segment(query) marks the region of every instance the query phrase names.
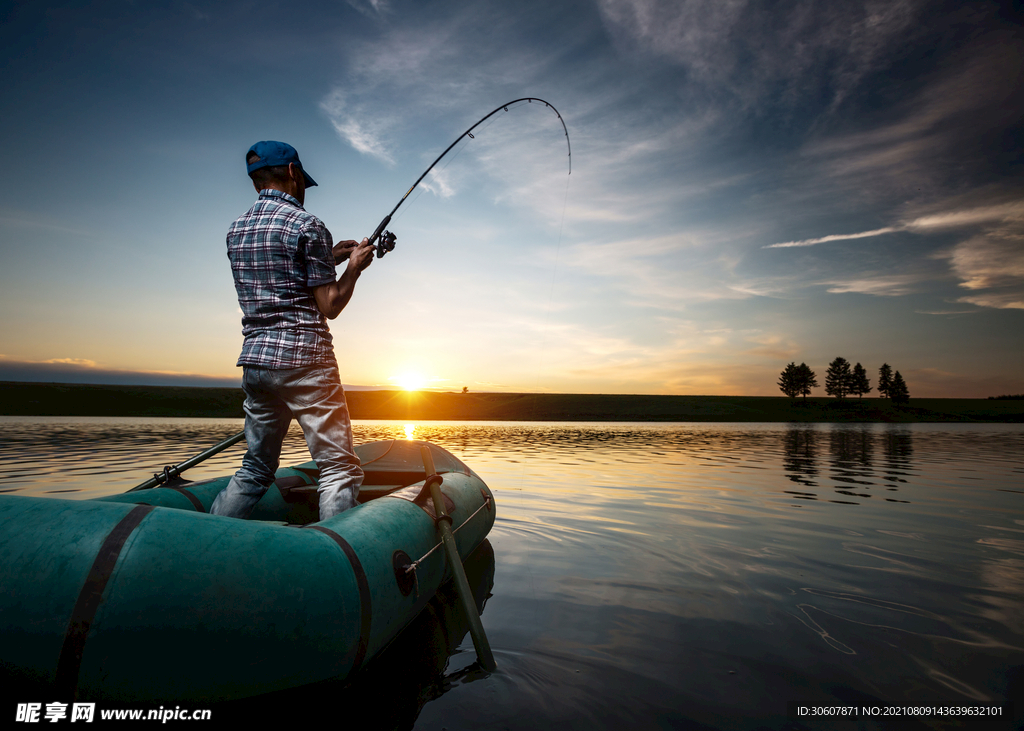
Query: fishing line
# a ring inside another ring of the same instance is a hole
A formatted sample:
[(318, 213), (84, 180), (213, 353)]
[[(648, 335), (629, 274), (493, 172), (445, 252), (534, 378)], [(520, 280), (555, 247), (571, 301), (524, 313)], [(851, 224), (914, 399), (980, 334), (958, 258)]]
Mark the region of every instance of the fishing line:
[[(433, 180), (438, 181), (440, 174), (469, 146), (464, 144), (452, 157), (445, 165), (434, 174)], [(411, 209), (413, 203), (424, 194), (426, 189), (421, 187), (417, 191), (416, 195), (408, 202)], [(399, 220), (408, 212), (409, 208), (407, 208), (396, 215), (393, 220)], [(440, 192), (434, 191), (436, 195), (441, 196)], [(438, 188), (442, 187), (440, 182), (437, 182)]]
[[(567, 177), (558, 237), (556, 244), (556, 253), (549, 286), (549, 294), (545, 308), (542, 332), (546, 333), (549, 320), (551, 303), (553, 296), (553, 290), (556, 279), (560, 253), (560, 246), (562, 238), (564, 224), (564, 220), (567, 207), (567, 198), (570, 178)], [(520, 482), (519, 491), (522, 491), (527, 469), (527, 460), (524, 460), (520, 478)], [(538, 366), (538, 375), (535, 384), (535, 394), (540, 384), (540, 369)], [(546, 347), (543, 352), (547, 352)]]
[(444, 150), (413, 184), (392, 210), (381, 222), (368, 240), (369, 245), (376, 245), (376, 258), (381, 258), (389, 251), (394, 250), (396, 237), (393, 233), (385, 230), (385, 226), (391, 221), (393, 215), (431, 170), (465, 137), (475, 138), (471, 132), (488, 119), (501, 111), (509, 112), (509, 106), (522, 102), (531, 103), (535, 101), (542, 103), (553, 111), (562, 125), (566, 137), (569, 161), (569, 172), (571, 176), (571, 145), (566, 125), (560, 114), (554, 106), (542, 99), (530, 97), (525, 97), (510, 101), (498, 107), (483, 117), (461, 135)]
[[(443, 173), (452, 162), (468, 148), (468, 144), (461, 146), (447, 163), (435, 174), (434, 179), (436, 180), (440, 177), (440, 173)], [(417, 193), (409, 202), (410, 207), (424, 193), (424, 189), (420, 188)], [(499, 118), (495, 117), (488, 122), (478, 133), (482, 133)], [(395, 216), (393, 220), (398, 220), (407, 213), (409, 209), (407, 208)]]
[[(395, 235), (385, 229), (399, 208), (432, 170), (465, 136), (474, 139), (473, 130), (501, 111), (508, 112), (510, 106), (523, 102), (530, 104), (534, 101), (541, 103), (554, 112), (562, 125), (566, 138), (569, 163), (568, 175), (571, 176), (571, 144), (566, 125), (558, 110), (548, 102), (539, 98), (525, 97), (510, 101), (498, 107), (483, 117), (450, 144), (419, 177), (391, 211), (380, 223), (367, 242), (371, 245), (376, 245), (376, 257), (381, 258), (395, 247)], [(551, 303), (559, 258), (560, 246), (563, 234), (569, 184), (569, 176), (567, 179), (556, 247), (555, 263), (549, 286), (549, 295), (545, 306), (544, 321), (542, 331), (546, 331), (550, 315)], [(438, 171), (442, 173), (467, 146), (465, 145)], [(526, 465), (524, 461), (520, 482), (520, 491), (525, 478)], [(493, 119), (484, 129), (493, 124)], [(416, 198), (423, 194), (421, 189)]]
[[(433, 181), (439, 181), (440, 174), (444, 172), (449, 165), (456, 160), (461, 153), (469, 146), (465, 144), (457, 151), (448, 162), (434, 174)], [(424, 194), (427, 188), (419, 188), (413, 198), (409, 202), (410, 209), (415, 201)], [(409, 207), (395, 216), (393, 220), (398, 220), (408, 212)], [(430, 190), (436, 195), (441, 196), (441, 192)], [(439, 189), (441, 186), (440, 182), (436, 182)]]

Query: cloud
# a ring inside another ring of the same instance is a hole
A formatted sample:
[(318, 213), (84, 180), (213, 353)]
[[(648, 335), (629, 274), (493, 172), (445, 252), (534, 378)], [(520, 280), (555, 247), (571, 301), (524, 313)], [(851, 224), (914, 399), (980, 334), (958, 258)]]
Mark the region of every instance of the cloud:
[[(596, 14), (577, 9), (541, 8), (529, 13), (513, 12), (506, 4), (483, 2), (454, 13), (443, 12), (385, 28), (373, 38), (345, 43), (346, 76), (321, 102), (344, 144), (386, 162), (407, 165), (412, 154), (422, 158), (424, 168), (459, 133), (500, 102), (528, 94), (548, 98), (563, 114), (573, 146), (573, 174), (570, 178), (565, 133), (557, 117), (541, 103), (521, 104), (493, 116), (440, 162), (441, 167), (462, 155), (445, 173), (444, 186), (432, 179), (425, 188), (443, 196), (479, 191), (502, 205), (533, 211), (551, 228), (565, 222), (621, 224), (658, 219), (681, 209), (681, 202), (740, 179), (735, 170), (719, 176), (691, 165), (686, 176), (674, 176), (669, 185), (659, 168), (668, 160), (698, 151), (704, 134), (722, 120), (719, 109), (704, 105), (689, 108), (683, 113), (657, 95), (647, 94), (648, 104), (637, 105), (638, 84), (604, 48), (604, 34)], [(563, 20), (570, 11), (574, 17), (573, 52), (548, 42), (541, 26), (544, 20)], [(639, 77), (642, 89), (655, 80)]]
[(41, 362), (48, 364), (61, 364), (79, 366), (90, 368), (96, 368), (97, 364), (95, 361), (87, 359), (71, 358), (61, 358), (57, 359), (51, 359)]
[[(516, 318), (498, 328), (499, 332), (530, 332), (534, 338), (520, 339), (524, 350), (517, 357), (545, 372), (544, 381), (555, 384), (554, 390), (585, 392), (601, 383), (606, 392), (631, 393), (718, 394), (736, 393), (769, 395), (776, 391), (777, 363), (792, 360), (801, 351), (787, 336), (755, 329), (741, 330), (706, 326), (703, 322), (675, 317), (663, 317), (656, 320), (657, 337), (645, 340), (632, 331), (618, 335), (600, 331), (584, 323), (554, 322)], [(538, 390), (531, 384), (511, 383), (511, 389)]]
[[(625, 224), (663, 219), (685, 209), (688, 201), (725, 189), (745, 179), (743, 175), (729, 174), (717, 175), (709, 170), (674, 176), (669, 183), (660, 169), (668, 160), (677, 159), (697, 147), (703, 134), (714, 125), (716, 116), (710, 113), (667, 120), (637, 119), (623, 126), (600, 115), (578, 123), (570, 117), (567, 121), (573, 149), (573, 174), (569, 175), (568, 149), (563, 128), (551, 111), (536, 104), (510, 107), (510, 119), (499, 118), (472, 142), (472, 151), (484, 173), (500, 187), (497, 201), (536, 212), (552, 226), (560, 224), (564, 211), (565, 221), (588, 224), (601, 222)], [(612, 108), (622, 103), (617, 93), (607, 92), (601, 97), (584, 101), (572, 116), (589, 118), (591, 104)]]
[(919, 198), (942, 194), (947, 186), (960, 190), (992, 174), (993, 163), (1010, 152), (1003, 141), (1024, 109), (1019, 91), (1024, 67), (1024, 46), (1018, 39), (993, 34), (962, 45), (937, 68), (919, 91), (887, 110), (888, 117), (863, 129), (816, 137), (803, 147), (802, 156), (822, 167), (805, 172), (809, 180), (820, 185), (822, 174), (835, 186), (842, 186), (859, 199), (887, 202), (894, 196), (903, 202), (910, 193)]
[(320, 107), (328, 116), (337, 133), (357, 151), (377, 158), (391, 165), (395, 164), (394, 159), (384, 138), (388, 125), (381, 117), (366, 113), (364, 107), (358, 106), (354, 109), (347, 103), (346, 96), (340, 89), (335, 89), (321, 101)]
[(828, 242), (868, 238), (901, 231), (924, 232), (989, 223), (1008, 223), (1024, 221), (1024, 202), (1015, 202), (957, 210), (944, 211), (919, 217), (895, 226), (849, 234), (834, 234), (816, 238), (772, 244), (762, 247), (768, 249), (812, 246)]
[(891, 297), (907, 295), (919, 290), (919, 286), (925, 277), (921, 275), (908, 274), (906, 275), (888, 275), (868, 276), (844, 280), (835, 280), (823, 283), (828, 285), (827, 291), (834, 294), (851, 293), (856, 293)]
[[(1018, 231), (1024, 221), (1024, 201), (1019, 184), (1006, 172), (1019, 147), (1010, 141), (1024, 107), (1021, 86), (1024, 43), (979, 21), (979, 31), (910, 82), (887, 80), (875, 89), (883, 92), (888, 83), (907, 91), (899, 101), (840, 118), (819, 119), (770, 202), (787, 215), (816, 222), (809, 232), (769, 238), (759, 249), (796, 249), (800, 254), (800, 276), (794, 279), (787, 270), (779, 280), (793, 286), (825, 284), (829, 293), (858, 293), (890, 297), (916, 293), (935, 293), (947, 301), (989, 308), (1019, 308), (1020, 299), (1014, 247), (1000, 231)], [(777, 254), (751, 261), (782, 268), (793, 263), (797, 257)], [(949, 279), (962, 282), (963, 297), (949, 296)], [(928, 38), (925, 26), (907, 32), (906, 40)], [(847, 224), (858, 217), (871, 222), (860, 228)], [(928, 266), (939, 257), (949, 267)], [(905, 69), (892, 67), (897, 79)], [(921, 18), (935, 27), (934, 16)]]
[(955, 275), (961, 280), (959, 286), (972, 291), (971, 295), (961, 297), (957, 301), (994, 309), (1024, 309), (1024, 226), (1002, 228), (975, 236), (958, 244), (945, 254)]
[(379, 17), (384, 15), (390, 11), (390, 4), (388, 0), (347, 0), (348, 4), (360, 13), (369, 17)]
[(1000, 309), (1024, 309), (1024, 293), (1019, 291), (1013, 292), (986, 293), (959, 298), (957, 301), (965, 303), (972, 304), (982, 307)]
[(746, 107), (770, 98), (787, 104), (821, 89), (827, 89), (835, 108), (868, 73), (887, 63), (898, 47), (892, 42), (912, 26), (921, 3), (908, 1), (831, 3), (826, 0), (794, 3), (784, 6), (747, 0), (598, 0), (598, 6), (606, 26), (624, 55), (648, 54), (685, 67), (693, 80), (718, 93), (730, 93)]
[(998, 222), (1003, 223), (1024, 222), (1024, 201), (1015, 201), (1002, 204), (948, 211), (919, 217), (905, 224), (906, 229), (914, 231), (950, 228), (971, 225)]
[(887, 227), (880, 229), (850, 234), (835, 234), (822, 237), (774, 244), (762, 247), (767, 249), (780, 248), (805, 247), (835, 241), (852, 240), (877, 236), (900, 231), (905, 229), (901, 227)]
[[(951, 206), (944, 211), (939, 207), (894, 226), (853, 234), (835, 235), (771, 245), (762, 248), (779, 248), (813, 246), (827, 242), (867, 238), (903, 231), (913, 232), (921, 235), (965, 228), (976, 228), (978, 232), (949, 249), (933, 254), (930, 258), (948, 260), (952, 274), (959, 279), (959, 287), (973, 291), (971, 295), (960, 297), (956, 301), (987, 308), (1006, 309), (1024, 309), (1024, 201), (1009, 201), (980, 206)], [(830, 293), (859, 293), (880, 296), (900, 296), (920, 291), (925, 282), (935, 276), (922, 269), (913, 273), (889, 274), (868, 273), (858, 276), (824, 281)], [(942, 312), (920, 314), (965, 314), (961, 312)]]
[(164, 371), (144, 371), (106, 368), (89, 359), (73, 358), (56, 358), (43, 361), (33, 361), (19, 360), (0, 355), (0, 381), (23, 382), (45, 382), (126, 385), (236, 387), (240, 387), (240, 376), (224, 377), (184, 372)]
[(996, 288), (1015, 286), (1024, 282), (1024, 235), (1003, 230), (991, 234), (977, 236), (955, 246), (949, 256), (953, 270), (963, 280), (959, 286), (973, 290)]
[[(509, 67), (529, 67), (528, 51), (520, 50), (514, 55), (523, 57), (521, 65), (498, 52), (488, 53), (478, 44), (477, 11), (385, 28), (372, 38), (347, 38), (344, 46), (347, 71), (344, 81), (336, 85), (321, 101), (321, 106), (344, 141), (360, 152), (393, 164), (395, 150), (410, 133), (422, 132), (424, 119), (435, 112), (439, 118), (449, 119), (452, 109), (461, 107), (479, 85), (486, 83), (492, 88), (510, 73)], [(385, 2), (357, 2), (352, 5), (368, 15), (388, 11)]]
[(1019, 202), (929, 216), (916, 220), (929, 226), (942, 227), (958, 225), (970, 226), (982, 221), (987, 223), (995, 221), (995, 225), (981, 226), (979, 231), (948, 249), (936, 253), (933, 258), (948, 261), (951, 272), (959, 281), (959, 287), (971, 291), (969, 295), (961, 297), (955, 301), (993, 309), (1024, 309), (1024, 206)]
[(755, 346), (741, 352), (745, 354), (765, 358), (775, 361), (795, 360), (804, 350), (789, 337), (770, 333), (765, 334), (757, 333), (746, 336), (747, 340)]
[[(708, 258), (704, 251), (715, 244), (715, 238), (699, 230), (648, 238), (625, 238), (605, 242), (590, 240), (564, 246), (558, 257), (559, 266), (584, 273), (600, 282), (600, 291), (614, 293), (620, 303), (632, 307), (654, 308), (677, 311), (697, 302), (747, 299), (754, 293), (732, 283), (731, 262), (723, 256)], [(548, 252), (548, 256), (554, 261), (555, 254)]]
[(443, 170), (437, 170), (435, 169), (430, 171), (428, 177), (431, 182), (428, 183), (426, 179), (419, 184), (419, 187), (436, 195), (442, 198), (450, 198), (456, 193), (449, 181), (449, 175)]

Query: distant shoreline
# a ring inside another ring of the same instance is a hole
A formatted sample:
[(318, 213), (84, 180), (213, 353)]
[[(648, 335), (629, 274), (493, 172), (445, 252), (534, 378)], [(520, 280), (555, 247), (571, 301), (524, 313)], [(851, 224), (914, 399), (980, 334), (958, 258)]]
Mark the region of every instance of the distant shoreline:
[[(898, 408), (885, 399), (872, 398), (840, 400), (820, 397), (795, 402), (786, 397), (495, 393), (455, 393), (353, 390), (346, 393), (352, 419), (467, 421), (592, 421), (673, 422), (677, 421), (742, 422), (935, 422), (1024, 423), (1024, 400), (970, 399), (911, 399), (910, 404)], [(0, 415), (19, 416), (225, 417), (242, 418), (244, 395), (240, 388), (99, 385), (21, 382), (0, 382)]]

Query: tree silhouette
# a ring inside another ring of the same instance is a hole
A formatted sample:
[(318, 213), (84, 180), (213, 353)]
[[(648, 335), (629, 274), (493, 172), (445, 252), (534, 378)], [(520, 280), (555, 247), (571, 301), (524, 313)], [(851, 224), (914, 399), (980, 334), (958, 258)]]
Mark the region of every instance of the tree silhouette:
[(858, 361), (853, 368), (849, 391), (852, 394), (856, 394), (860, 398), (865, 394), (871, 391), (870, 381), (863, 366)]
[(878, 392), (881, 397), (887, 398), (891, 398), (891, 390), (893, 383), (892, 368), (886, 363), (881, 366), (879, 370)]
[(799, 383), (799, 368), (794, 362), (790, 362), (780, 375), (778, 385), (781, 391), (789, 397), (794, 399), (801, 394), (801, 389)]
[(806, 396), (810, 394), (811, 389), (820, 386), (816, 380), (816, 374), (804, 362), (798, 368), (798, 380), (800, 387), (800, 392), (803, 396), (803, 400), (806, 401)]
[(908, 388), (904, 380), (899, 371), (896, 371), (892, 379), (892, 383), (889, 390), (889, 395), (894, 404), (904, 404), (908, 403), (910, 397)]
[(812, 388), (818, 387), (815, 374), (804, 362), (798, 366), (792, 361), (783, 371), (778, 382), (779, 388), (788, 396), (795, 399), (798, 395), (803, 395), (805, 401)]
[(850, 390), (852, 375), (850, 364), (845, 358), (837, 357), (829, 366), (826, 374), (825, 385), (826, 393), (835, 396), (839, 399), (844, 399), (847, 394)]

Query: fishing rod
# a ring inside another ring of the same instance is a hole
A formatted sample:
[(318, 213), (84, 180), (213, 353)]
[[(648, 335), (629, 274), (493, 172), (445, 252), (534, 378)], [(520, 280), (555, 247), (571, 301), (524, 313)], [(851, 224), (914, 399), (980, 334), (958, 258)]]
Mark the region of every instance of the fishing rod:
[(389, 251), (395, 250), (396, 235), (385, 229), (395, 213), (412, 192), (441, 159), (445, 157), (464, 137), (475, 138), (471, 131), (495, 114), (501, 111), (508, 112), (508, 107), (519, 102), (531, 103), (537, 101), (552, 109), (563, 126), (567, 142), (569, 162), (569, 172), (571, 176), (571, 146), (566, 125), (560, 114), (555, 107), (543, 99), (527, 97), (517, 99), (501, 105), (486, 115), (468, 129), (446, 148), (431, 164), (415, 182), (387, 216), (380, 223), (368, 241), (369, 245), (376, 245), (376, 258), (381, 258)]

